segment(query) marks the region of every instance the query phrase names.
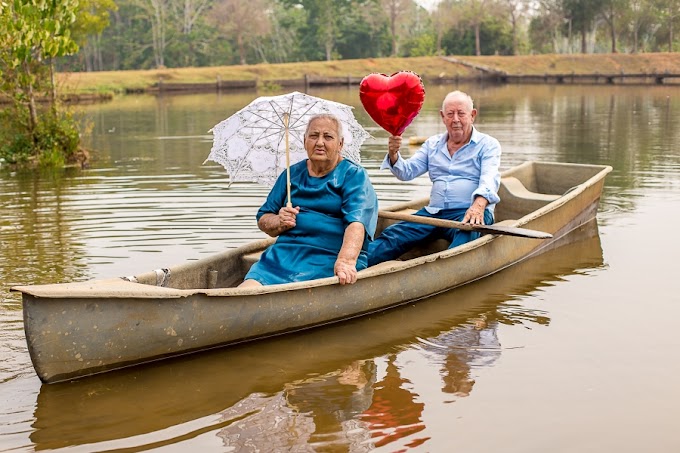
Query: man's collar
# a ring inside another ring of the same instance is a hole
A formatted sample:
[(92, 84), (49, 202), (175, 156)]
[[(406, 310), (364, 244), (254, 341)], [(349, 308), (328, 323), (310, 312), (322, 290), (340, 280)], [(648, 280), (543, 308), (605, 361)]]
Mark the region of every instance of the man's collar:
[(479, 142), (481, 138), (481, 134), (473, 125), (472, 127), (472, 131), (471, 135), (470, 142), (477, 143)]

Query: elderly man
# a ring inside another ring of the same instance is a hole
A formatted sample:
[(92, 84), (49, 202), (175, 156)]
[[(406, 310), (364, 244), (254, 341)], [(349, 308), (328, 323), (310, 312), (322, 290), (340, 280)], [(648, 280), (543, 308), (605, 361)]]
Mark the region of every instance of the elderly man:
[[(445, 96), (440, 113), (447, 132), (428, 138), (413, 157), (405, 160), (400, 156), (401, 136), (390, 136), (388, 143), (388, 153), (380, 169), (389, 168), (399, 180), (411, 180), (427, 172), (433, 183), (429, 205), (417, 212), (416, 215), (480, 224), (492, 224), (494, 207), (500, 200), (497, 194), (500, 182), (499, 172), (501, 149), (498, 140), (477, 130), (473, 125), (477, 112), (469, 95), (460, 91), (453, 91)], [(420, 243), (440, 238), (450, 240), (450, 248), (463, 244), (479, 237), (480, 233), (407, 222), (402, 222), (388, 227), (368, 247), (368, 264), (372, 265), (398, 257), (412, 247)]]

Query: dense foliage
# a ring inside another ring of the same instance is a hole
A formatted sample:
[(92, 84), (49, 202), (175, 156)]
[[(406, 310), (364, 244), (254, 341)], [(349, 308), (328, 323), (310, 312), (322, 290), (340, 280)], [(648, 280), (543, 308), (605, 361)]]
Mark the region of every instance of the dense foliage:
[[(541, 53), (676, 51), (680, 49), (675, 30), (680, 28), (680, 0), (248, 0), (86, 0), (86, 7), (80, 9), (79, 18), (87, 11), (94, 18), (86, 21), (89, 27), (80, 27), (79, 41), (83, 50), (62, 63), (62, 68), (72, 70), (110, 70), (289, 62), (395, 56), (419, 56), (443, 54), (471, 55)], [(109, 12), (109, 28), (101, 28), (103, 11)]]
[(0, 83), (0, 95), (5, 103), (0, 113), (0, 157), (6, 162), (18, 162), (37, 159), (42, 164), (62, 164), (78, 151), (79, 137), (71, 114), (60, 105), (54, 80), (54, 59), (78, 52), (78, 46), (71, 37), (71, 26), (75, 23), (78, 0), (15, 0), (11, 2), (2, 0), (0, 4)]

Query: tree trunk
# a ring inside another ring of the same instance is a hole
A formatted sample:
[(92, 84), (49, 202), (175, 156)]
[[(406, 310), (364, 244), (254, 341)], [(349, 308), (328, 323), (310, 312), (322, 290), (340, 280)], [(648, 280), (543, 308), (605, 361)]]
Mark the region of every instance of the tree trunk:
[(573, 19), (569, 18), (568, 29), (568, 53), (571, 54), (572, 52), (572, 20)]
[(241, 65), (245, 65), (247, 64), (246, 57), (246, 53), (243, 35), (240, 32), (237, 36), (237, 44), (239, 55), (240, 63)]
[(397, 56), (398, 49), (396, 31), (396, 13), (393, 13), (391, 18), (391, 22), (390, 26), (392, 41), (392, 56), (395, 57)]
[(436, 55), (438, 56), (442, 55), (442, 45), (441, 47), (442, 39), (442, 34), (443, 34), (441, 29), (437, 29), (436, 44)]
[(586, 55), (587, 51), (587, 33), (584, 26), (582, 30), (581, 31), (581, 53)]
[(608, 21), (610, 28), (611, 43), (612, 45), (611, 49), (612, 53), (617, 53), (616, 41), (615, 24), (615, 13), (614, 9), (612, 5), (610, 5), (609, 16), (609, 21)]
[[(37, 112), (35, 100), (35, 96), (33, 92), (32, 84), (29, 83), (25, 89), (28, 95), (29, 124), (29, 133), (35, 144), (35, 137), (34, 133), (37, 126)], [(24, 71), (26, 75), (31, 76), (31, 71), (28, 63), (25, 60), (22, 64)]]
[(480, 32), (480, 27), (481, 29), (480, 23), (475, 23), (474, 27), (475, 33), (475, 46), (476, 56), (480, 56), (481, 54)]
[(323, 14), (322, 19), (325, 26), (324, 26), (321, 37), (322, 36), (325, 53), (326, 61), (332, 61), (333, 55), (333, 50), (335, 46), (335, 40), (337, 28), (337, 16), (336, 18), (334, 9), (328, 6)]
[(164, 67), (164, 53), (166, 44), (165, 39), (166, 15), (166, 6), (162, 1), (152, 0), (152, 6), (154, 9), (154, 18), (152, 22), (152, 28), (153, 46), (155, 63), (157, 67)]
[(96, 50), (96, 70), (101, 71), (105, 70), (104, 69), (102, 53), (101, 39), (102, 35), (100, 32), (99, 34), (95, 36)]
[(669, 48), (668, 53), (673, 52), (673, 46), (672, 48), (673, 42), (673, 21), (674, 17), (672, 16), (671, 15), (671, 19), (669, 22)]
[(50, 58), (49, 66), (50, 78), (50, 88), (51, 104), (52, 110), (56, 112), (57, 94), (55, 79), (54, 63), (54, 59)]
[(92, 56), (89, 48), (89, 44), (86, 44), (83, 49), (83, 55), (85, 64), (85, 68), (86, 72), (92, 72), (93, 70)]
[(512, 36), (513, 42), (513, 55), (518, 55), (518, 46), (517, 25), (516, 20), (513, 15), (512, 27), (512, 31), (513, 37)]

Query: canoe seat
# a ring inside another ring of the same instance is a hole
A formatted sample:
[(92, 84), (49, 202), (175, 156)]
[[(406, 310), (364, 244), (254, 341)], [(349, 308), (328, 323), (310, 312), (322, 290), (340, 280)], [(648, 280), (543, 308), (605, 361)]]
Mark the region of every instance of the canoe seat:
[(501, 200), (497, 205), (495, 213), (497, 219), (518, 219), (533, 212), (554, 201), (560, 198), (561, 195), (538, 193), (527, 189), (521, 181), (515, 177), (508, 176), (502, 178), (498, 194)]
[(258, 251), (253, 253), (242, 255), (242, 262), (243, 262), (246, 269), (248, 269), (255, 263), (259, 260), (262, 253), (262, 251)]
[(516, 197), (520, 198), (547, 202), (551, 202), (559, 198), (562, 195), (546, 194), (529, 191), (520, 180), (514, 177), (502, 177), (502, 183), (509, 192)]

